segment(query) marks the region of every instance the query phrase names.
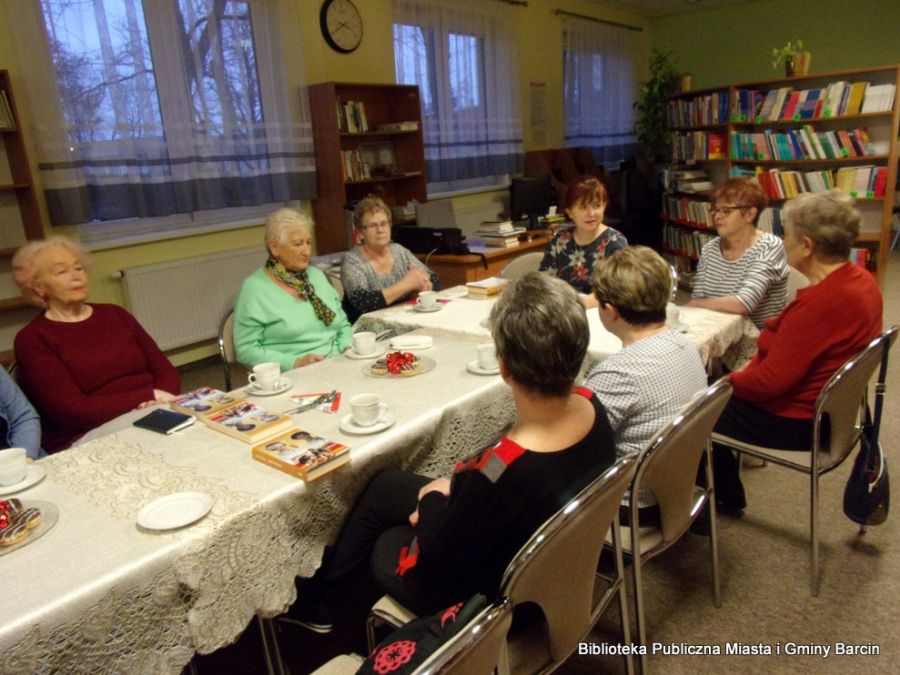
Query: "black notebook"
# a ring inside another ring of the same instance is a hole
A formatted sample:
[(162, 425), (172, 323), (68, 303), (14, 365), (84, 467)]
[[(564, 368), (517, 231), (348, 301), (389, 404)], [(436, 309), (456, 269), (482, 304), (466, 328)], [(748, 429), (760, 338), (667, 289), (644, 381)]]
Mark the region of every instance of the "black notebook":
[(161, 408), (158, 408), (147, 415), (137, 420), (133, 423), (136, 427), (147, 429), (159, 433), (168, 435), (192, 425), (197, 419), (193, 416)]

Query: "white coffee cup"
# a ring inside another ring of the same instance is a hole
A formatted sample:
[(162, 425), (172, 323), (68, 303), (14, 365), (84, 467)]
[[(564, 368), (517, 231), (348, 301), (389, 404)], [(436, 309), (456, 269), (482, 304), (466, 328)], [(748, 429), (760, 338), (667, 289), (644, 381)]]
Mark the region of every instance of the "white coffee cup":
[(495, 345), (492, 343), (485, 343), (477, 346), (477, 361), (480, 368), (484, 370), (495, 370), (498, 366), (496, 355)]
[(673, 303), (668, 303), (666, 310), (666, 323), (669, 325), (678, 325), (682, 323), (683, 314), (679, 307)]
[(25, 479), (27, 471), (27, 464), (26, 460), (27, 456), (25, 448), (10, 448), (0, 451), (0, 486), (10, 486), (18, 483)]
[(265, 362), (257, 365), (252, 368), (252, 372), (248, 376), (249, 382), (254, 383), (261, 389), (266, 390), (271, 390), (275, 389), (279, 382), (281, 371), (279, 364), (272, 362)]
[(379, 422), (387, 413), (387, 406), (381, 402), (380, 396), (373, 394), (365, 393), (352, 397), (350, 402), (352, 417), (355, 424), (362, 427), (366, 427), (371, 426)]
[(373, 353), (376, 348), (376, 333), (366, 331), (353, 334), (353, 350), (359, 355), (368, 355)]
[(419, 292), (417, 301), (418, 305), (424, 309), (433, 309), (437, 304), (437, 293), (434, 291)]

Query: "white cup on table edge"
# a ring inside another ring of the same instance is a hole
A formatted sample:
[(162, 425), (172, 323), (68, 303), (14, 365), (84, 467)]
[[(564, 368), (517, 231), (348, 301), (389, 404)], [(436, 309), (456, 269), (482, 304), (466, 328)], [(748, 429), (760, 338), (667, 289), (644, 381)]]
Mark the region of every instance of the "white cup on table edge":
[(252, 368), (252, 372), (248, 376), (249, 382), (257, 385), (260, 389), (267, 390), (273, 390), (278, 386), (281, 373), (279, 363), (269, 362), (258, 364)]
[(369, 393), (365, 393), (354, 396), (350, 401), (351, 413), (354, 422), (357, 426), (364, 427), (372, 426), (383, 420), (386, 416), (388, 411), (386, 404), (382, 403), (378, 395)]
[(494, 343), (485, 343), (477, 346), (477, 361), (480, 368), (484, 370), (495, 370), (498, 366), (498, 362), (496, 356), (496, 349)]
[(0, 451), (0, 486), (11, 486), (20, 482), (25, 479), (27, 472), (27, 454), (25, 448), (10, 448)]
[(353, 334), (353, 350), (360, 356), (372, 354), (376, 348), (376, 335), (374, 332), (364, 331)]
[(433, 309), (437, 304), (437, 292), (433, 291), (425, 291), (418, 294), (417, 303), (422, 309)]

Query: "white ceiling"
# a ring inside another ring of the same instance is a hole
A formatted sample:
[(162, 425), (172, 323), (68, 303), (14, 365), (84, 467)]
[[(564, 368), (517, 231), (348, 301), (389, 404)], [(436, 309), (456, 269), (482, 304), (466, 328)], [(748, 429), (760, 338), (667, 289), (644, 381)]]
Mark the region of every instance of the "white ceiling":
[(681, 14), (731, 5), (744, 4), (755, 0), (589, 0), (596, 3), (616, 7), (627, 10), (639, 15), (653, 18), (677, 14)]

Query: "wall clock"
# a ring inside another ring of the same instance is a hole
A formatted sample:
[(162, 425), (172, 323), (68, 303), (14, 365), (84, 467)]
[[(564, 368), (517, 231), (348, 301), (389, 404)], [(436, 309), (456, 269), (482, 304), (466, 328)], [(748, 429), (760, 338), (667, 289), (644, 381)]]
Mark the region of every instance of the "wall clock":
[(363, 24), (360, 12), (351, 0), (325, 0), (321, 6), (320, 15), (320, 25), (323, 36), (328, 45), (336, 51), (342, 53), (351, 53), (361, 44), (363, 29)]

